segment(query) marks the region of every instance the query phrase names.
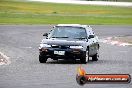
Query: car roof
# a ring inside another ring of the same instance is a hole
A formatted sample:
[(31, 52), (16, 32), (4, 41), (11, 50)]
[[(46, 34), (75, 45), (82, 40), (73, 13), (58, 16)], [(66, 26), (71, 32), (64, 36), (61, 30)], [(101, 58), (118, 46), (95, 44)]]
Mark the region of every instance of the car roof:
[(62, 26), (75, 27), (81, 27), (86, 28), (91, 26), (86, 25), (76, 24), (59, 24), (55, 26)]

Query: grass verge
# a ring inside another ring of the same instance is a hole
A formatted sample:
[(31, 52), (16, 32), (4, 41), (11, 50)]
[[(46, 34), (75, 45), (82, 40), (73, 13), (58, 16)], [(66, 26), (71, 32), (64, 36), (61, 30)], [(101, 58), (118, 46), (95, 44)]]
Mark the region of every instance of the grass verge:
[(0, 24), (50, 24), (67, 23), (71, 23), (90, 24), (110, 24), (131, 25), (132, 23), (132, 8), (128, 7), (120, 7), (104, 6), (84, 5), (60, 4), (46, 3), (34, 2), (18, 1), (0, 0)]

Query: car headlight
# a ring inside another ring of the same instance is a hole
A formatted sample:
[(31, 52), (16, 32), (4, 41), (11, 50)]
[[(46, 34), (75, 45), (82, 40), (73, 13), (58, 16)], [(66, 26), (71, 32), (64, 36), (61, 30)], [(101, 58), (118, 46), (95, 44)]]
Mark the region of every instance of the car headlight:
[(84, 47), (82, 46), (70, 46), (70, 48), (81, 49)]
[(39, 49), (43, 48), (47, 48), (51, 47), (51, 45), (45, 44), (40, 44), (40, 45)]

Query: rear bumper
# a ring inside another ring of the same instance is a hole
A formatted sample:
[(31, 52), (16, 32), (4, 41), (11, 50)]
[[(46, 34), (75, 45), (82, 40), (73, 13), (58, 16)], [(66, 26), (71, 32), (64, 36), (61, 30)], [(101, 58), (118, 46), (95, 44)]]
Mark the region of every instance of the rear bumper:
[[(47, 57), (48, 58), (53, 58), (56, 59), (54, 58), (59, 59), (78, 59), (82, 57), (85, 53), (86, 52), (80, 49), (58, 49), (48, 48), (50, 49), (46, 48), (48, 49), (40, 50), (40, 55), (43, 56)], [(54, 53), (54, 51), (64, 51), (65, 52), (64, 55), (59, 55)]]

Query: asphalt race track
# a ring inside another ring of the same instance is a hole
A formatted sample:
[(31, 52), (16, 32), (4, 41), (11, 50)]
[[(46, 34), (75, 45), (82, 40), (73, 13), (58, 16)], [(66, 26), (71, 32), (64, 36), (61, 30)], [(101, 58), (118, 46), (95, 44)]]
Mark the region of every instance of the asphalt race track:
[[(76, 64), (71, 61), (62, 61), (64, 60), (54, 61), (49, 59), (47, 63), (43, 64), (39, 63), (38, 58), (39, 53), (38, 48), (40, 42), (43, 37), (43, 33), (48, 32), (50, 28), (54, 25), (1, 25), (0, 28), (0, 51), (9, 57), (11, 62), (9, 65), (0, 65), (0, 88), (77, 88), (82, 87), (76, 83), (76, 79), (77, 68), (80, 64), (78, 60)], [(118, 46), (102, 43), (100, 43), (100, 56), (99, 61), (92, 62), (92, 61), (82, 65), (83, 67), (87, 72), (88, 73), (93, 74), (97, 73), (102, 74), (120, 74), (120, 73), (132, 75), (132, 46)], [(99, 25), (92, 25), (93, 28), (95, 32), (99, 37), (100, 39), (113, 36), (123, 36), (132, 35), (132, 26), (125, 26), (119, 25), (121, 26)], [(132, 83), (128, 84), (87, 84), (83, 86), (83, 88), (132, 88)]]

